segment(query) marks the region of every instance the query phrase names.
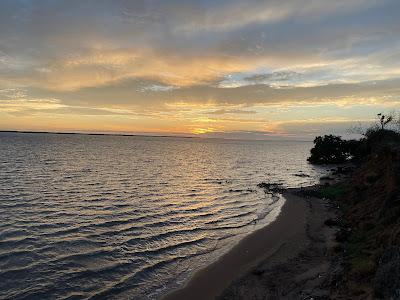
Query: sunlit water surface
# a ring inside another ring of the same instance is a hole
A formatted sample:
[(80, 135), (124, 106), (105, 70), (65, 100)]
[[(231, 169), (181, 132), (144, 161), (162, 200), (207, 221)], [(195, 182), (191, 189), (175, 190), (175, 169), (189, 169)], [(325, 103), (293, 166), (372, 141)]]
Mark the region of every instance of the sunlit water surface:
[(202, 139), (36, 134), (0, 133), (0, 298), (27, 299), (79, 299), (83, 298), (132, 299), (153, 299), (180, 285), (195, 271), (216, 259), (245, 235), (269, 223), (278, 215), (284, 200), (278, 196), (271, 196), (256, 186), (262, 181), (280, 183), (290, 187), (315, 183), (324, 170), (314, 168), (305, 161), (313, 143), (307, 142), (245, 141)]

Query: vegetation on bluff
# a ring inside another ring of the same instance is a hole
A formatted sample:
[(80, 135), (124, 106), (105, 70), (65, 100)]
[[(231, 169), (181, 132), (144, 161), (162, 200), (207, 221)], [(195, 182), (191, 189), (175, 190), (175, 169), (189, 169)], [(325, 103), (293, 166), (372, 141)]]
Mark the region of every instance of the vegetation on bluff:
[[(323, 186), (318, 190), (321, 197), (331, 199), (340, 209), (340, 216), (337, 220), (329, 221), (327, 225), (338, 226), (337, 239), (338, 244), (336, 248), (342, 259), (343, 273), (332, 282), (332, 299), (400, 299), (400, 132), (394, 128), (386, 128), (394, 119), (380, 114), (377, 124), (365, 131), (363, 138), (358, 141), (343, 141), (340, 137), (328, 136), (316, 138), (315, 145), (311, 153), (310, 162), (323, 163), (343, 162), (352, 159), (356, 159), (357, 164), (350, 178), (345, 181)], [(349, 150), (349, 142), (355, 147)]]
[[(386, 140), (381, 136), (379, 146), (371, 148), (371, 152), (367, 157), (355, 170), (350, 179), (343, 183), (323, 188), (324, 194), (335, 201), (340, 208), (342, 216), (340, 222), (341, 226), (336, 239), (341, 243), (343, 258), (344, 271), (343, 278), (337, 286), (338, 299), (349, 297), (353, 299), (400, 299), (400, 142), (399, 135), (385, 132)], [(387, 138), (388, 136), (395, 137), (395, 139)]]
[(316, 164), (332, 164), (343, 163), (355, 157), (357, 150), (359, 146), (359, 141), (353, 140), (343, 140), (340, 136), (328, 135), (316, 137), (314, 141), (314, 148), (311, 149), (311, 155), (308, 159), (309, 162)]
[[(375, 149), (383, 146), (388, 143), (395, 143), (400, 141), (400, 117), (397, 121), (393, 115), (388, 115), (378, 114), (376, 123), (365, 130), (357, 129), (357, 132), (364, 137), (359, 140), (346, 140), (341, 138), (340, 136), (330, 135), (319, 136), (314, 139), (314, 146), (311, 150), (311, 155), (308, 159), (309, 162), (315, 164), (335, 164), (344, 163), (353, 160), (363, 160)], [(390, 125), (394, 125), (393, 126), (389, 128)]]

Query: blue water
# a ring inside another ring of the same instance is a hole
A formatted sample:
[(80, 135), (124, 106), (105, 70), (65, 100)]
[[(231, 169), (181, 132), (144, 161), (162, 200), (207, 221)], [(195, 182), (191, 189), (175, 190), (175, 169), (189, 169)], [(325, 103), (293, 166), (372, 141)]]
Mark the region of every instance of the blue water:
[[(281, 197), (267, 194), (256, 186), (261, 181), (280, 183), (289, 187), (315, 183), (324, 170), (314, 168), (305, 161), (312, 143), (308, 142), (236, 141), (230, 140), (112, 136), (66, 135), (15, 133), (0, 133), (0, 298), (25, 299), (155, 299), (170, 289), (179, 286), (194, 272), (216, 259), (245, 235), (269, 223), (277, 216), (284, 201)], [(309, 176), (298, 176), (299, 171)]]

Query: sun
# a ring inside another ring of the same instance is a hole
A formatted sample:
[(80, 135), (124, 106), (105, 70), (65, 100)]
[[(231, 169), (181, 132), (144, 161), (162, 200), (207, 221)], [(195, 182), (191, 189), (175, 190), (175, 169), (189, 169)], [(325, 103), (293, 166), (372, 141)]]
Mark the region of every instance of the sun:
[(215, 131), (214, 128), (194, 128), (192, 131), (192, 133), (197, 135), (202, 134), (213, 132)]

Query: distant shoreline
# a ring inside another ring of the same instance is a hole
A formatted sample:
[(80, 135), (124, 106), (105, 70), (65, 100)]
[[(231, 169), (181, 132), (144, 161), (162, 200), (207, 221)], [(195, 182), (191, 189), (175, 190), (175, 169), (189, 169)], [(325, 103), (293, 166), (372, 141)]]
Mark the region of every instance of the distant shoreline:
[(95, 133), (73, 132), (62, 132), (40, 131), (31, 131), (9, 130), (0, 130), (0, 133), (13, 133), (34, 134), (43, 134), (64, 135), (79, 135), (100, 136), (121, 136), (142, 137), (150, 137), (171, 138), (198, 138), (200, 137), (192, 136), (182, 136), (176, 135), (172, 136), (166, 135), (147, 135), (135, 134), (103, 133)]
[(41, 131), (17, 130), (0, 130), (0, 134), (3, 133), (33, 134), (41, 134), (64, 135), (76, 135), (99, 136), (105, 136), (138, 137), (143, 137), (166, 138), (172, 138), (193, 139), (216, 140), (249, 141), (280, 142), (298, 142), (311, 143), (311, 140), (299, 139), (251, 139), (237, 138), (215, 137), (192, 136), (182, 135), (162, 135), (140, 134), (135, 134), (113, 133), (97, 133), (75, 132), (63, 132)]

